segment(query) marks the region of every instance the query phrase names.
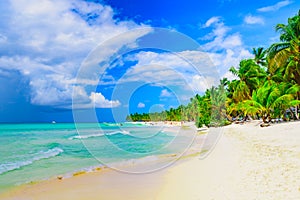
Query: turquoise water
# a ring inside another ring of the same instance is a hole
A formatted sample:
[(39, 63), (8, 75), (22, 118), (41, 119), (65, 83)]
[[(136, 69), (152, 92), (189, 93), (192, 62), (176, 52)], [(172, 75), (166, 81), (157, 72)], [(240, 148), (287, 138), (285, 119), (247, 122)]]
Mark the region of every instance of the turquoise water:
[(105, 123), (99, 124), (88, 123), (84, 124), (0, 124), (0, 191), (4, 190), (23, 183), (48, 179), (60, 175), (70, 174), (80, 170), (86, 170), (92, 167), (106, 165), (113, 163), (123, 162), (132, 159), (137, 159), (149, 156), (174, 152), (168, 146), (174, 138), (174, 133), (164, 131), (159, 127), (150, 127), (142, 125), (125, 123), (123, 124), (109, 124)]

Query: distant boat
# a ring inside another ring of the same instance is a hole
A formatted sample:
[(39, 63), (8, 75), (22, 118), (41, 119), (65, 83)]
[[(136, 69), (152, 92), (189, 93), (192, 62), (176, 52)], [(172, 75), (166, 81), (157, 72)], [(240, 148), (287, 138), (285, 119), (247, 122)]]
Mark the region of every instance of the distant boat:
[(52, 124), (56, 124), (56, 121), (52, 121)]

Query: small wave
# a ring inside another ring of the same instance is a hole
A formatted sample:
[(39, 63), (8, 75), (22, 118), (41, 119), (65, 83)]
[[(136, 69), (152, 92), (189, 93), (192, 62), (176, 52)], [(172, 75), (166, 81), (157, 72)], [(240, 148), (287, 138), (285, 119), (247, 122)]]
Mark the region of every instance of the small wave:
[(5, 164), (0, 164), (0, 174), (2, 174), (6, 172), (15, 170), (21, 168), (21, 167), (29, 165), (36, 161), (44, 159), (46, 159), (57, 156), (58, 155), (63, 152), (63, 150), (59, 148), (52, 148), (54, 149), (49, 149), (46, 151), (41, 151), (35, 154), (32, 154), (32, 158), (28, 160), (12, 162), (4, 163)]
[(116, 132), (100, 133), (95, 134), (83, 135), (79, 135), (73, 136), (69, 138), (70, 140), (77, 139), (86, 139), (88, 138), (99, 137), (113, 135), (119, 134), (126, 135), (130, 135), (130, 132), (128, 131), (114, 131)]
[(119, 126), (121, 124), (111, 123), (104, 123), (101, 125), (108, 126)]
[(102, 134), (97, 134), (83, 135), (79, 135), (73, 136), (69, 138), (70, 140), (77, 139), (85, 139), (95, 137), (100, 137), (104, 135), (105, 134), (100, 133)]

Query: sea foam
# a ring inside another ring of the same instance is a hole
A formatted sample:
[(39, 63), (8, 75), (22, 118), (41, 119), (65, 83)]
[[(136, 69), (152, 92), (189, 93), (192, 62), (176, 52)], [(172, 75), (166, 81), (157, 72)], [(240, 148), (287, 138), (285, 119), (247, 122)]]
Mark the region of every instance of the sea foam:
[(116, 132), (100, 133), (93, 134), (83, 135), (79, 135), (73, 136), (69, 138), (70, 140), (77, 139), (86, 139), (95, 137), (99, 137), (113, 135), (119, 134), (126, 135), (130, 135), (130, 132), (128, 131), (114, 131)]
[(41, 159), (46, 159), (57, 156), (63, 152), (63, 150), (57, 147), (56, 148), (45, 150), (47, 151), (41, 151), (37, 153), (31, 155), (31, 158), (27, 160), (16, 161), (14, 162), (0, 163), (0, 174), (1, 174), (18, 169), (25, 166), (30, 165), (36, 161), (43, 160)]

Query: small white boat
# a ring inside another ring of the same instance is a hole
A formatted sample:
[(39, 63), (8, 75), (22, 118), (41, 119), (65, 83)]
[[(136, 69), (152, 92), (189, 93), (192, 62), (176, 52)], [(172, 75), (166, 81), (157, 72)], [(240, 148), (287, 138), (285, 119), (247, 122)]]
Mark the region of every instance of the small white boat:
[(56, 124), (56, 121), (52, 121), (52, 124)]

